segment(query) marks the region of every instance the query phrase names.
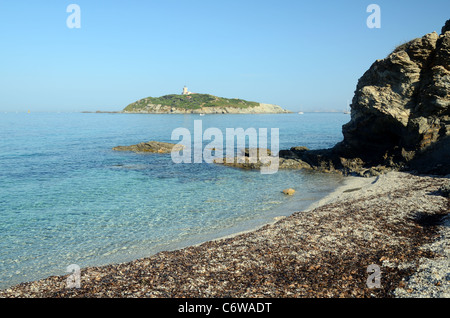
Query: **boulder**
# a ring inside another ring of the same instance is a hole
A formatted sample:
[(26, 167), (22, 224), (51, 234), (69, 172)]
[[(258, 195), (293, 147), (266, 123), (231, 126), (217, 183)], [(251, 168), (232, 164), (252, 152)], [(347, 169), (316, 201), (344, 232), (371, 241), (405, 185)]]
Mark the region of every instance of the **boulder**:
[(302, 146), (298, 146), (296, 147), (292, 147), (290, 150), (295, 153), (302, 153), (309, 150), (307, 147)]
[(162, 154), (180, 151), (184, 148), (182, 145), (162, 142), (154, 141), (145, 142), (134, 145), (128, 146), (118, 146), (113, 148), (114, 151), (130, 151), (138, 153), (158, 153)]
[[(274, 163), (275, 158), (270, 149), (262, 148), (246, 148), (241, 151), (239, 155), (234, 157), (229, 157), (215, 159), (213, 162), (217, 164), (221, 164), (227, 166), (244, 169), (253, 170), (261, 169), (263, 166), (267, 167)], [(306, 162), (300, 159), (296, 156), (292, 157), (282, 155), (282, 152), (279, 152), (278, 163), (278, 169), (288, 170), (311, 169), (311, 166)]]
[(294, 189), (290, 188), (288, 189), (286, 189), (282, 191), (284, 194), (290, 196), (294, 195), (296, 191)]
[[(450, 31), (450, 19), (444, 26), (440, 35), (434, 32), (408, 42), (398, 47), (388, 56), (373, 63), (359, 80), (351, 106), (351, 121), (342, 127), (344, 140), (331, 149), (298, 152), (288, 151), (280, 151), (280, 155), (290, 158), (295, 157), (308, 163), (314, 169), (334, 171), (339, 170), (347, 173), (368, 174), (373, 175), (385, 170), (414, 170), (421, 173), (450, 174)], [(383, 167), (378, 169), (367, 170), (374, 167)]]

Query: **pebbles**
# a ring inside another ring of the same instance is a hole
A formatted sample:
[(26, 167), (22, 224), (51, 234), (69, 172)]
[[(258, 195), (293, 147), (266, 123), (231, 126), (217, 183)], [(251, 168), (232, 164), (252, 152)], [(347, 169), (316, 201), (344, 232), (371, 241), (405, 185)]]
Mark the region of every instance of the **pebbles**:
[[(449, 259), (448, 227), (441, 225), (441, 220), (449, 213), (449, 199), (436, 193), (446, 178), (420, 177), (394, 171), (377, 179), (365, 179), (340, 190), (324, 204), (303, 212), (299, 212), (254, 231), (180, 250), (159, 253), (148, 258), (127, 263), (81, 269), (81, 289), (65, 289), (66, 277), (50, 277), (40, 281), (22, 284), (0, 292), (0, 297), (154, 297), (162, 298), (177, 297), (405, 297), (448, 297)], [(369, 288), (366, 283), (370, 277), (367, 269), (372, 263), (381, 267), (381, 288)], [(358, 191), (344, 192), (359, 187)]]

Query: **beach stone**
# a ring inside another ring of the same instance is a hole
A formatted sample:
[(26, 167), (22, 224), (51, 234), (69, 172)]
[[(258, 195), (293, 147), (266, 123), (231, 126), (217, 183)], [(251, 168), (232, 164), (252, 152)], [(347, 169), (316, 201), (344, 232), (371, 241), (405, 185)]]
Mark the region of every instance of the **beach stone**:
[(283, 193), (286, 195), (290, 196), (294, 195), (296, 191), (294, 189), (291, 188), (283, 190)]
[(307, 163), (299, 159), (287, 159), (279, 157), (279, 169), (283, 169), (290, 170), (288, 169), (294, 170), (307, 169), (311, 169), (311, 166)]

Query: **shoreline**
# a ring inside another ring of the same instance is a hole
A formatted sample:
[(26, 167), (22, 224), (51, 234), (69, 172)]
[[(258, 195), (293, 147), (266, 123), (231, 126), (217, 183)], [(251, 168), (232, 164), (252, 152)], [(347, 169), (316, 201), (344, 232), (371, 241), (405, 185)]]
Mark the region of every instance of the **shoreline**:
[[(147, 247), (149, 253), (135, 253), (134, 256), (119, 257), (115, 256), (111, 258), (104, 258), (100, 261), (92, 262), (81, 267), (81, 268), (102, 267), (112, 265), (116, 265), (131, 262), (138, 259), (147, 258), (162, 252), (168, 252), (185, 249), (189, 247), (198, 246), (207, 242), (230, 238), (243, 234), (255, 231), (266, 225), (273, 224), (282, 219), (300, 210), (293, 207), (294, 203), (297, 207), (300, 205), (306, 208), (330, 195), (343, 185), (341, 184), (346, 181), (344, 177), (340, 177), (340, 179), (333, 182), (334, 188), (319, 191), (319, 198), (311, 199), (298, 199), (293, 202), (287, 202), (293, 198), (284, 196), (285, 202), (280, 201), (279, 206), (271, 208), (257, 217), (233, 225), (229, 227), (225, 227), (213, 232), (193, 234), (185, 240), (164, 244), (164, 247)], [(19, 285), (43, 280), (49, 277), (56, 276), (65, 276), (65, 270), (47, 274), (21, 281), (18, 281), (9, 285), (0, 286), (0, 292)], [(310, 201), (310, 204), (305, 203), (305, 201)], [(356, 180), (361, 178), (354, 177)]]
[[(390, 172), (373, 178), (349, 177), (334, 191), (302, 211), (280, 218), (259, 228), (234, 234), (196, 245), (177, 250), (161, 252), (149, 257), (125, 263), (95, 267), (89, 267), (81, 269), (81, 289), (65, 289), (67, 276), (54, 276), (41, 280), (17, 285), (0, 291), (0, 297), (152, 297), (160, 298), (185, 297), (412, 297), (450, 297), (448, 250), (448, 225), (442, 227), (436, 220), (448, 222), (449, 200), (437, 194), (438, 188), (448, 181), (448, 177), (416, 176), (401, 172)], [(369, 264), (378, 264), (382, 269), (382, 288), (370, 289), (366, 286), (367, 268)], [(440, 269), (431, 278), (425, 275), (431, 267)]]
[[(245, 234), (256, 231), (265, 226), (269, 225), (273, 225), (279, 221), (289, 217), (295, 213), (298, 213), (310, 211), (337, 199), (340, 195), (343, 192), (350, 189), (361, 186), (367, 186), (374, 181), (377, 177), (367, 178), (358, 177), (354, 176), (345, 176), (339, 182), (344, 183), (336, 186), (336, 188), (319, 199), (314, 201), (306, 206), (301, 212), (297, 209), (292, 209), (286, 212), (281, 215), (274, 216), (271, 220), (261, 225), (251, 228), (244, 230), (231, 233), (231, 234), (220, 236), (218, 238), (209, 240), (207, 241), (215, 241), (225, 239), (233, 238), (240, 235)], [(280, 209), (287, 205), (287, 203), (285, 203), (276, 209)], [(193, 246), (197, 246), (206, 242), (192, 245)]]

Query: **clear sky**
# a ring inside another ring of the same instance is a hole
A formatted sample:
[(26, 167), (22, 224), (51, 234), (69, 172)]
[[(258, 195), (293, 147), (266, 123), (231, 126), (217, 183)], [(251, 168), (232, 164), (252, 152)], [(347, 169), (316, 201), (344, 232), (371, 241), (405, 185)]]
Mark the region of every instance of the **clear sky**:
[[(69, 0), (0, 0), (0, 111), (50, 111), (121, 110), (130, 103), (143, 97), (180, 93), (186, 84), (190, 91), (275, 104), (294, 111), (343, 110), (352, 97), (358, 80), (375, 60), (386, 57), (398, 44), (434, 31), (439, 33), (446, 20), (450, 18), (450, 0), (444, 0), (338, 0), (320, 1), (282, 0), (184, 0)], [(381, 7), (381, 29), (369, 29), (365, 23), (370, 14), (366, 12), (367, 6), (373, 3)], [(65, 21), (72, 14), (65, 11), (70, 4), (78, 4), (81, 10), (81, 29), (69, 29)]]

